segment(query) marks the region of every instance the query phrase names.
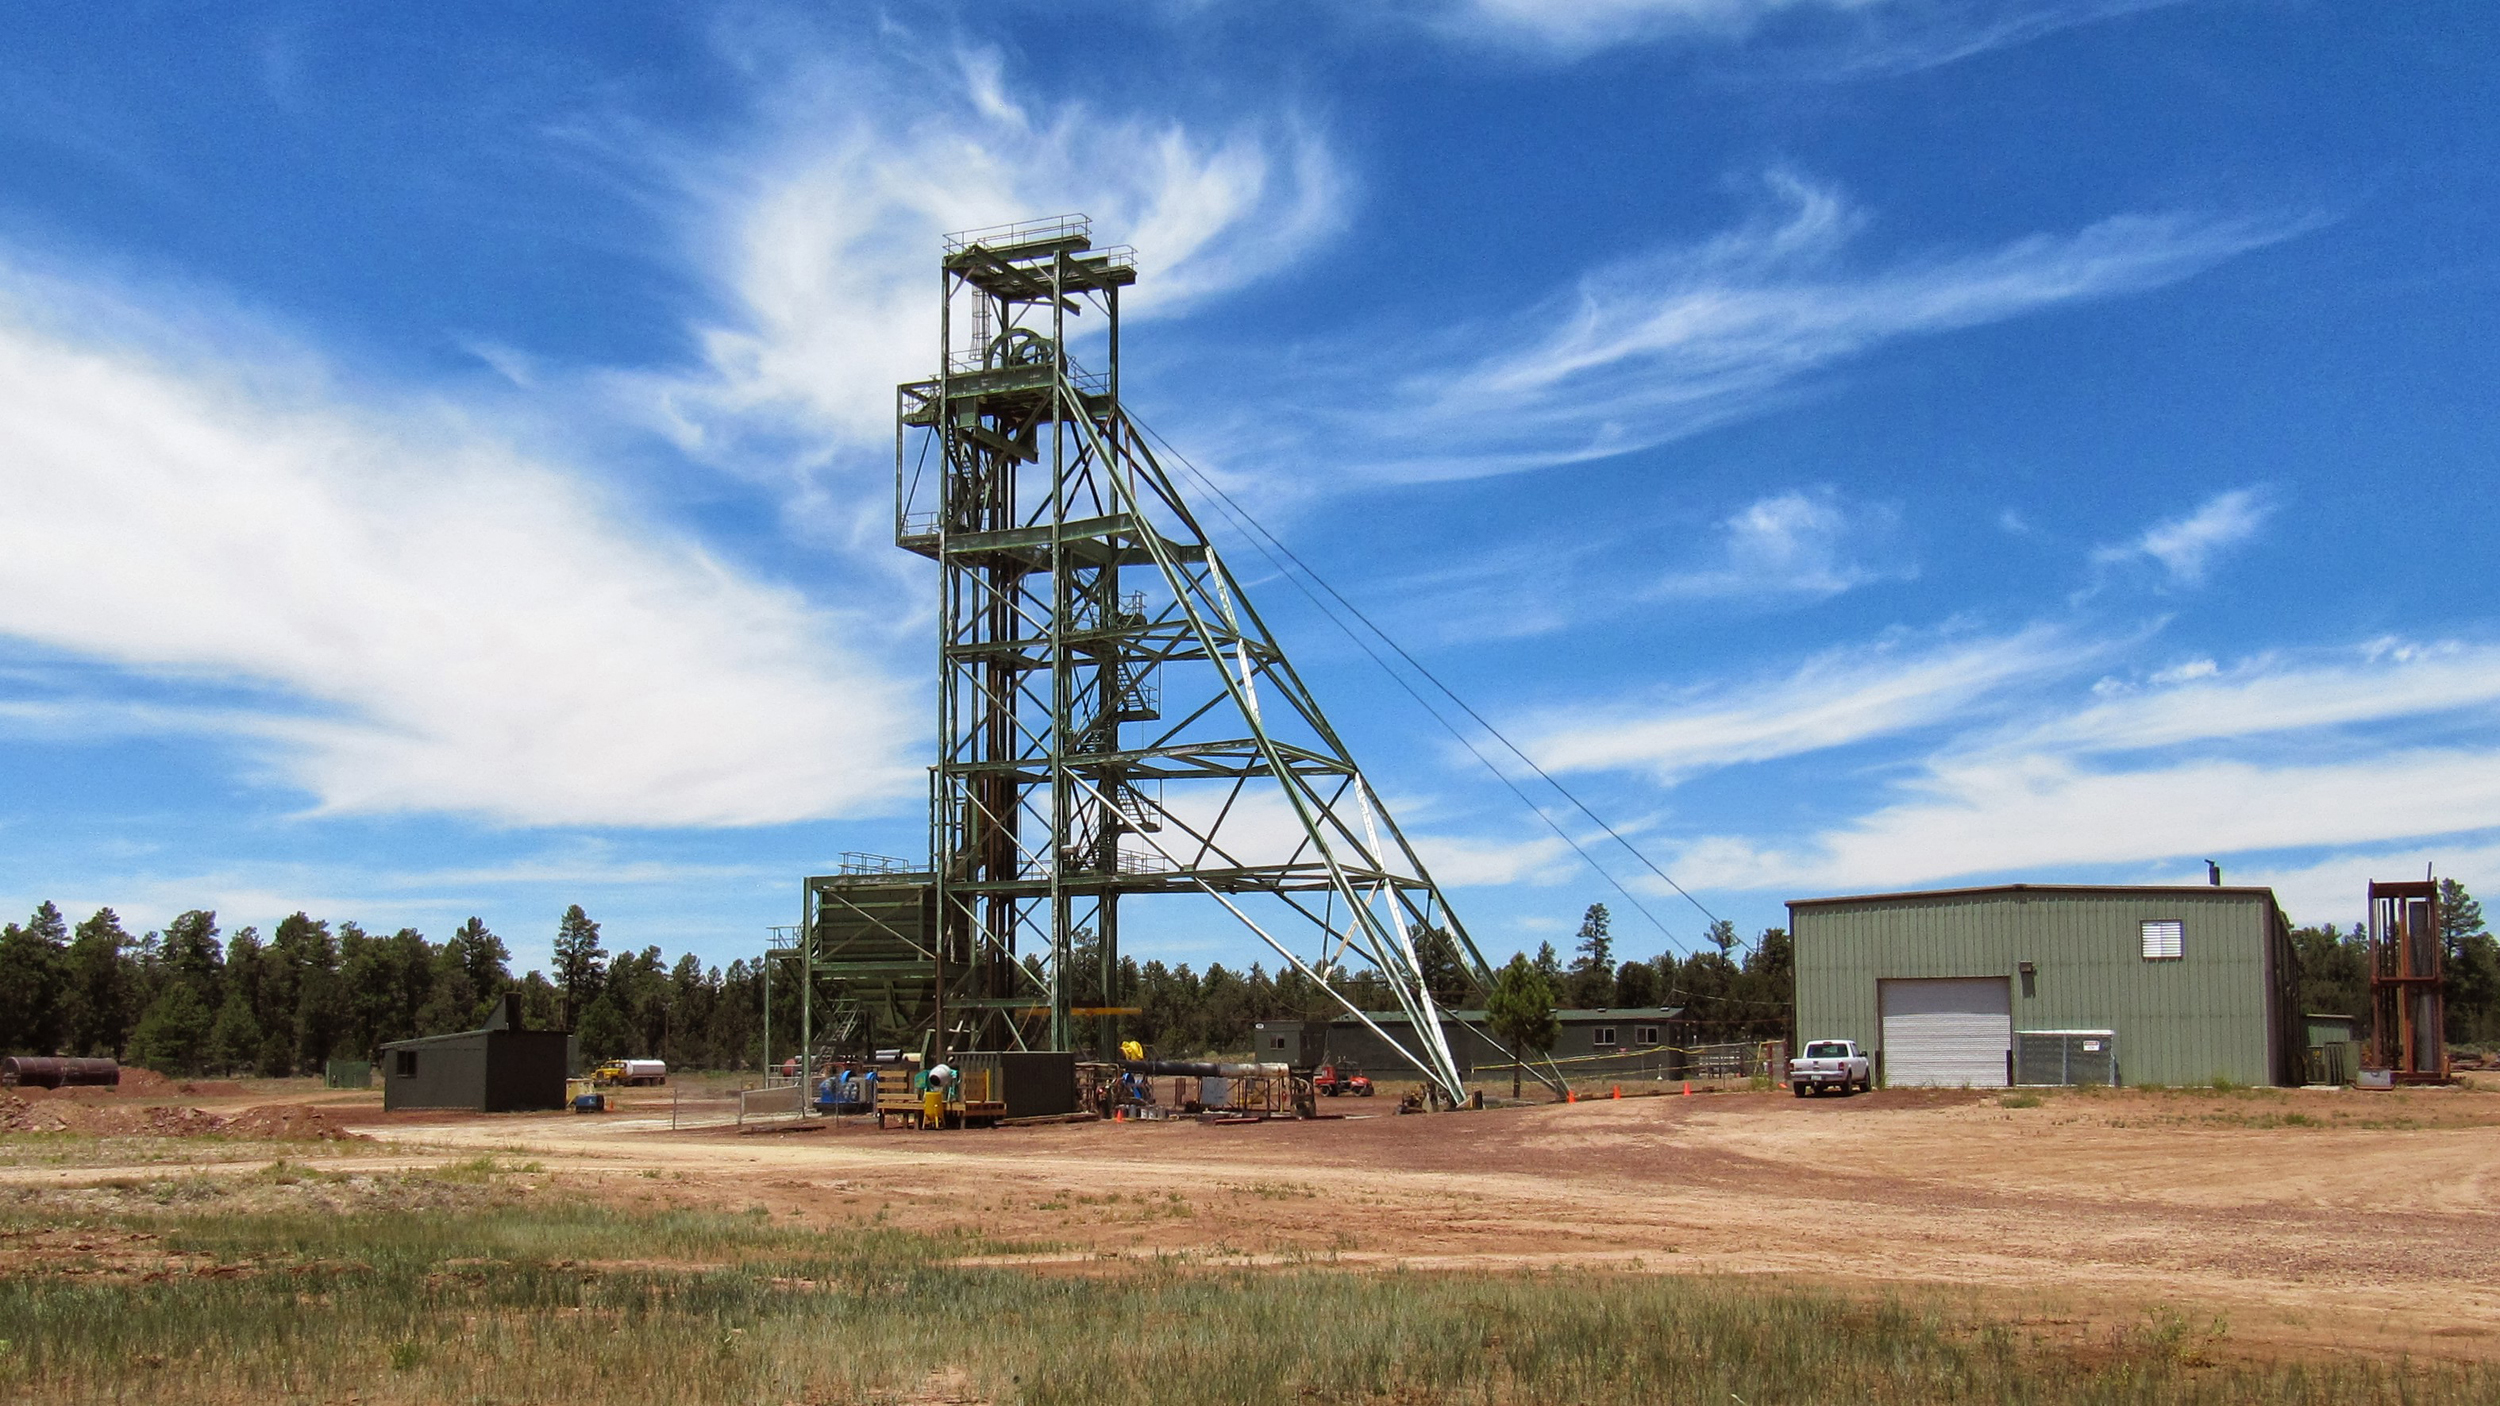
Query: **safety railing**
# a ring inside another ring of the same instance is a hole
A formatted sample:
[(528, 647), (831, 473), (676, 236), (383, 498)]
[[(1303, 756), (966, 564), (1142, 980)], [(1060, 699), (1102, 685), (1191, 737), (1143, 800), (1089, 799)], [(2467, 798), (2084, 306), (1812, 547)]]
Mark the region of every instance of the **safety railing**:
[(958, 254), (976, 246), (1004, 248), (1068, 238), (1090, 238), (1090, 217), (1081, 212), (950, 233), (943, 236), (943, 251), (949, 255)]

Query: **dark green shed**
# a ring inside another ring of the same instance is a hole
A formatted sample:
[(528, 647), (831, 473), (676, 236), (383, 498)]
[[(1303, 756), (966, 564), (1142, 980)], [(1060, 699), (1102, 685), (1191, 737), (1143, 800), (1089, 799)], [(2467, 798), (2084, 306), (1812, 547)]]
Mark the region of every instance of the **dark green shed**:
[(518, 995), (508, 994), (481, 1030), (392, 1042), (380, 1047), (386, 1109), (463, 1109), (489, 1112), (563, 1109), (570, 1037), (565, 1031), (534, 1031), (523, 1028)]

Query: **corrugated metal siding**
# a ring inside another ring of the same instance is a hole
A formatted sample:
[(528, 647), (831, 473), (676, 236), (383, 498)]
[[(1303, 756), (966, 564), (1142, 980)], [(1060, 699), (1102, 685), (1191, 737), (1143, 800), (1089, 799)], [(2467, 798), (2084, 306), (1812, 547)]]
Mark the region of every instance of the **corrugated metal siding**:
[[(1850, 1038), (1879, 1049), (1878, 979), (1907, 977), (1996, 977), (2012, 979), (2016, 1030), (2105, 1029), (2117, 1031), (2121, 1078), (2128, 1083), (2203, 1083), (2219, 1076), (2256, 1084), (2279, 1081), (2279, 1033), (2288, 1026), (2272, 1008), (2278, 982), (2272, 897), (2264, 892), (2183, 888), (2165, 891), (2029, 891), (1893, 896), (1856, 903), (1803, 905), (1792, 910), (1799, 1038)], [(2176, 961), (2145, 961), (2141, 955), (2141, 923), (2162, 918), (2185, 922), (2184, 956)], [(2023, 960), (2036, 964), (2027, 984), (2017, 973)]]

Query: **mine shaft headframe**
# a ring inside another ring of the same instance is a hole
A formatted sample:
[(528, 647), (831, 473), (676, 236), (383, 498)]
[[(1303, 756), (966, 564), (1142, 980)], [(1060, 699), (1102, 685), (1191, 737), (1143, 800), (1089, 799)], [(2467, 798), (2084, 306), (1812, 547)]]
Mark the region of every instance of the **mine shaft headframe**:
[[(1447, 936), (1476, 981), (1489, 975), (1473, 943), (1120, 401), (1119, 292), (1137, 277), (1126, 249), (1094, 250), (1082, 216), (951, 235), (944, 244), (939, 374), (898, 388), (897, 543), (940, 564), (938, 748), (929, 816), (934, 1025), (947, 1042), (970, 1029), (975, 1048), (1070, 1047), (1079, 951), (1091, 947), (1106, 1005), (1117, 960), (1119, 896), (1191, 892), (1218, 902), (1355, 1016), (1371, 1023), (1340, 980), (1349, 957), (1378, 971), (1407, 1026), (1408, 1058), (1446, 1096), (1465, 1097), (1419, 949), (1427, 930)], [(1100, 309), (1102, 371), (1086, 371), (1071, 356), (1072, 316)]]

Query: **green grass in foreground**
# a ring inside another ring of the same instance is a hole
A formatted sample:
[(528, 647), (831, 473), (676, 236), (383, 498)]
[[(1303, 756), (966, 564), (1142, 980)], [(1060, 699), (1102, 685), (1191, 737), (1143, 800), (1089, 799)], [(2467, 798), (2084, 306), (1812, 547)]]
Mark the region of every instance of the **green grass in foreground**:
[[(1078, 1276), (954, 1262), (1007, 1247), (872, 1228), (817, 1233), (758, 1214), (618, 1211), (519, 1185), (513, 1169), (474, 1164), (455, 1178), (341, 1177), (303, 1170), (175, 1188), (138, 1183), (0, 1213), (0, 1249), (20, 1250), (0, 1285), (0, 1398), (12, 1401), (293, 1402), (775, 1403), (925, 1400), (933, 1372), (988, 1400), (1025, 1403), (1656, 1402), (2458, 1402), (2494, 1399), (2491, 1374), (2361, 1364), (2268, 1368), (2201, 1365), (2194, 1336), (2176, 1323), (2098, 1341), (2082, 1353), (1910, 1303), (1871, 1304), (1746, 1281), (1640, 1275), (1372, 1275), (1320, 1268), (1260, 1272), (1136, 1264)], [(84, 1259), (24, 1253), (67, 1240), (93, 1247)], [(135, 1244), (171, 1261), (159, 1271), (119, 1250)]]

